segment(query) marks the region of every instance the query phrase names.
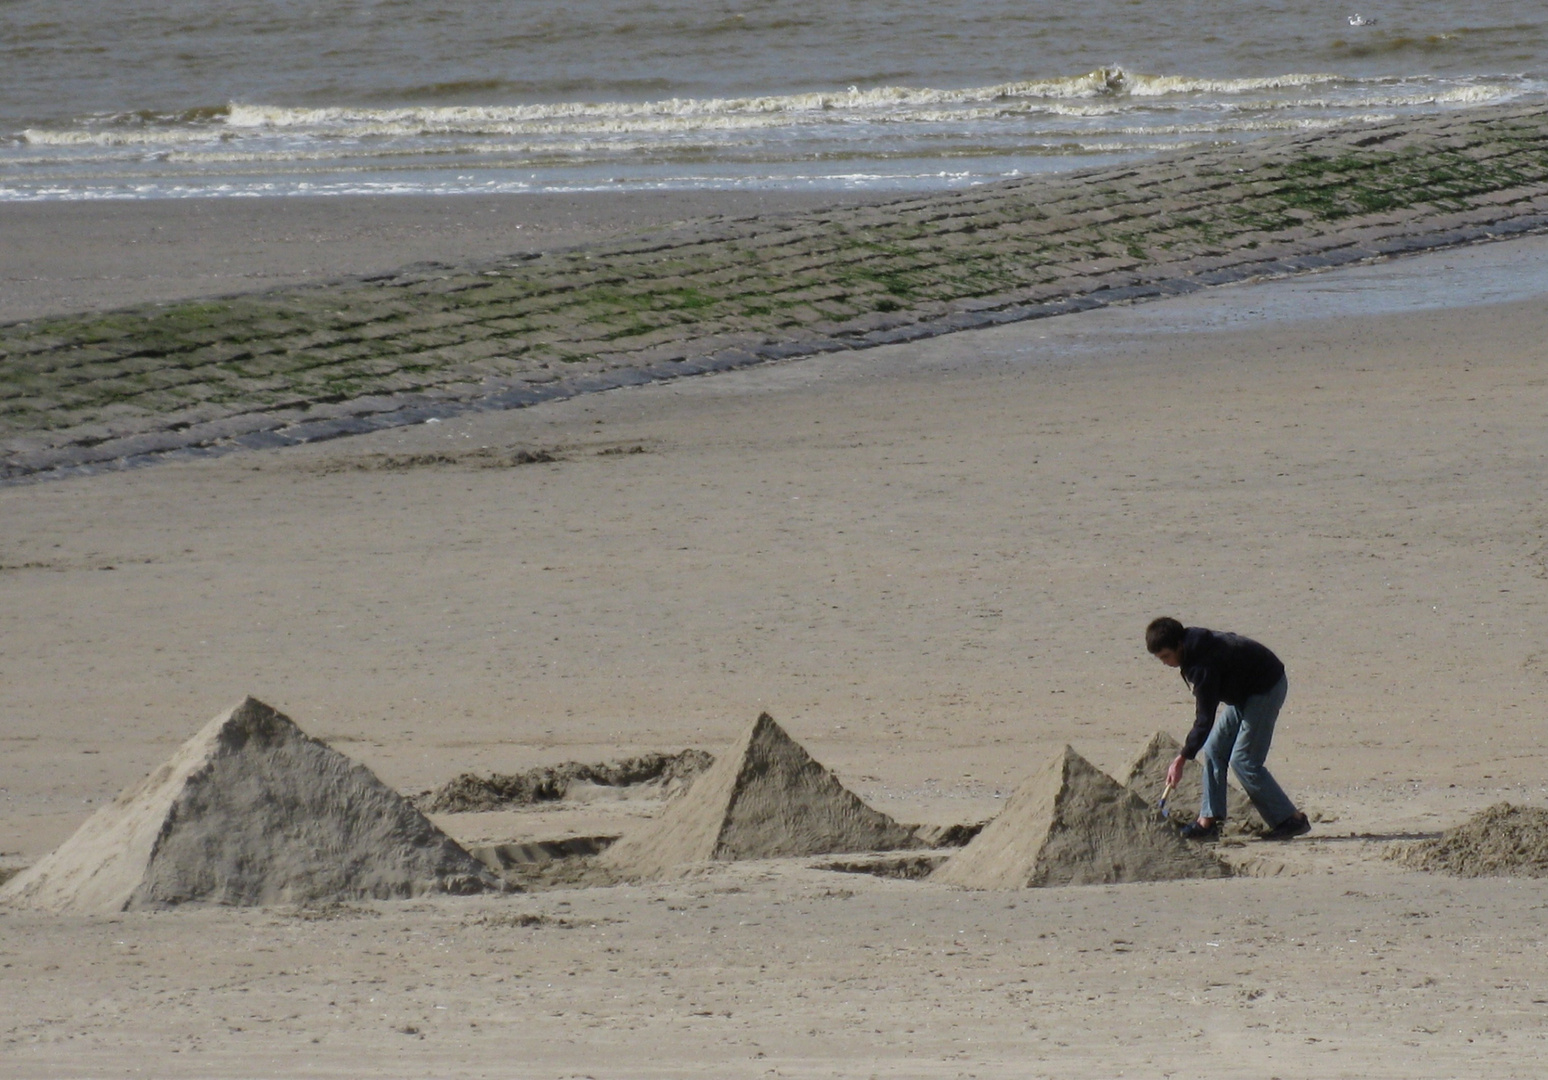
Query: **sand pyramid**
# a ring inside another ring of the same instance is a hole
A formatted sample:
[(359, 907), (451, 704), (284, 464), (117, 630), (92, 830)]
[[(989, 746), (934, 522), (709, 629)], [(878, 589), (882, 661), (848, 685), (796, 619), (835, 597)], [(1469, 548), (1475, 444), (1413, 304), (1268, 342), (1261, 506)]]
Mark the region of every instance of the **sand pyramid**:
[(1004, 809), (978, 836), (930, 877), (932, 881), (972, 888), (994, 889), (1167, 880), (1228, 876), (1229, 870), (1207, 850), (1183, 840), (1157, 819), (1152, 809), (1067, 746), (1047, 767), (1025, 781), (1009, 799)]
[(900, 849), (917, 846), (911, 830), (865, 804), (813, 758), (766, 713), (760, 715), (734, 747), (717, 757), (714, 765), (696, 780), (687, 793), (647, 827), (616, 842), (600, 859), (602, 865), (626, 877), (664, 877), (675, 868), (692, 863)]
[[(1156, 732), (1129, 768), (1124, 785), (1150, 807), (1156, 807), (1164, 790), (1166, 769), (1181, 750), (1181, 744), (1166, 732)], [(1202, 767), (1194, 760), (1185, 766), (1182, 780), (1169, 798), (1168, 806), (1172, 823), (1179, 826), (1196, 819), (1202, 796)], [(1247, 795), (1233, 783), (1228, 783), (1227, 800), (1227, 832), (1260, 834), (1267, 828)]]
[(291, 720), (250, 697), (203, 728), (154, 773), (96, 813), (57, 850), (6, 885), (0, 896), (7, 903), (61, 912), (106, 912), (167, 907), (192, 902), (244, 905), (398, 898), (434, 892), (473, 892), (500, 886), (488, 871), (368, 769), (303, 733)]

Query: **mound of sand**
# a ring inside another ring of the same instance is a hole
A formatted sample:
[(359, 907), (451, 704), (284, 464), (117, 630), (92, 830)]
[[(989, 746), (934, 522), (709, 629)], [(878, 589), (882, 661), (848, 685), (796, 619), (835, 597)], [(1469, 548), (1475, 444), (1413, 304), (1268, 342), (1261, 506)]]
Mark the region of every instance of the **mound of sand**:
[(1049, 765), (1019, 786), (1002, 811), (976, 838), (932, 875), (930, 880), (969, 888), (994, 889), (1226, 877), (1230, 870), (1206, 849), (1179, 838), (1173, 829), (1158, 820), (1152, 808), (1087, 761), (1068, 746)]
[(484, 812), (563, 799), (573, 783), (589, 783), (605, 787), (653, 787), (664, 795), (678, 794), (714, 762), (713, 756), (702, 750), (687, 749), (675, 754), (652, 753), (616, 762), (597, 763), (567, 762), (558, 765), (534, 768), (518, 774), (494, 774), (484, 778), (467, 772), (415, 800), (420, 809), (433, 813)]
[(688, 863), (895, 850), (919, 846), (911, 830), (865, 804), (813, 758), (766, 713), (759, 716), (735, 746), (694, 782), (688, 792), (639, 832), (619, 840), (600, 857), (599, 864), (625, 877), (660, 878)]
[[(1129, 768), (1123, 785), (1151, 807), (1156, 807), (1164, 791), (1166, 769), (1183, 748), (1177, 740), (1165, 732), (1156, 732)], [(1195, 819), (1202, 801), (1202, 767), (1195, 761), (1189, 761), (1185, 767), (1182, 780), (1168, 800), (1169, 820), (1178, 827)], [(1255, 834), (1265, 832), (1267, 827), (1246, 794), (1233, 783), (1228, 783), (1226, 833)]]
[(57, 912), (106, 912), (169, 907), (192, 902), (237, 905), (298, 904), (407, 897), (436, 892), (467, 893), (502, 887), (493, 875), (368, 769), (302, 732), (290, 719), (250, 697), (203, 728), (154, 773), (101, 809), (58, 849), (0, 890), (0, 901)]
[(1505, 876), (1548, 877), (1548, 809), (1514, 806), (1503, 801), (1479, 813), (1460, 826), (1446, 831), (1439, 838), (1394, 847), (1387, 856), (1416, 869), (1446, 873), (1462, 877)]

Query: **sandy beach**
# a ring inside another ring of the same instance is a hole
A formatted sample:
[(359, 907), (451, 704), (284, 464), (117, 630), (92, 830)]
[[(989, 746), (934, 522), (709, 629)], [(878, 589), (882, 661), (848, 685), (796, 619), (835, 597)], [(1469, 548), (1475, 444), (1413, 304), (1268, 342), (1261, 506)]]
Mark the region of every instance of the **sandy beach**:
[[(0, 859), (15, 867), (37, 860), (218, 711), (254, 693), (409, 793), (473, 772), (726, 744), (765, 709), (873, 806), (902, 820), (947, 823), (988, 818), (1019, 781), (1068, 743), (1116, 774), (1154, 730), (1186, 730), (1187, 689), (1143, 651), (1143, 624), (1158, 613), (1262, 638), (1286, 660), (1292, 686), (1270, 764), (1317, 823), (1309, 839), (1232, 851), (1242, 876), (1221, 881), (983, 893), (813, 869), (814, 859), (733, 865), (673, 884), (366, 905), (327, 912), (213, 910), (91, 918), (0, 912), (0, 1076), (1242, 1076), (1534, 1076), (1548, 1033), (1540, 881), (1438, 878), (1381, 859), (1390, 842), (1435, 833), (1500, 800), (1548, 805), (1548, 511), (1544, 510), (1547, 315), (1539, 298), (1422, 308), (1322, 305), (1340, 279), (1326, 275), (1051, 319), (448, 420), (322, 444), (0, 490)], [(518, 203), (238, 205), (0, 208), (31, 246), (7, 248), (5, 318), (242, 288), (378, 270), (405, 261), (572, 242), (741, 206), (577, 200), (516, 222)], [(635, 807), (583, 804), (527, 815), (447, 815), (441, 823), (459, 840), (532, 839), (628, 824)], [(1530, 240), (1375, 267), (1463, 293), (1484, 264), (1542, 268), (1544, 247)], [(161, 227), (182, 238), (129, 262), (121, 237)], [(111, 259), (58, 243), (59, 233), (97, 235)], [(523, 449), (553, 461), (500, 466)]]

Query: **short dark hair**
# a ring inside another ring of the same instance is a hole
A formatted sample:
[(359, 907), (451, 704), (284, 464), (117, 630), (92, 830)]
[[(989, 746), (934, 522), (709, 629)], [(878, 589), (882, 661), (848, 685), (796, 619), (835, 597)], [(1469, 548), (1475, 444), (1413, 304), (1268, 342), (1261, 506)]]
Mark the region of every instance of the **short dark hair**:
[(1182, 644), (1186, 627), (1178, 620), (1171, 617), (1160, 617), (1153, 620), (1148, 626), (1146, 632), (1146, 643), (1148, 651), (1153, 655), (1163, 650), (1179, 650)]

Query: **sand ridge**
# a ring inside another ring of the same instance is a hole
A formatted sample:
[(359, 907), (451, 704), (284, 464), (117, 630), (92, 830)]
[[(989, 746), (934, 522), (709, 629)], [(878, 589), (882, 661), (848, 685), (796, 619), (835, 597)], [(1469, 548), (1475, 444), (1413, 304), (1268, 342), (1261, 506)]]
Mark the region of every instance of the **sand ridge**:
[(598, 763), (566, 762), (556, 766), (540, 766), (515, 774), (476, 775), (467, 772), (415, 798), (416, 804), (429, 813), (460, 813), (491, 810), (562, 800), (573, 786), (585, 784), (618, 789), (630, 789), (634, 794), (669, 795), (685, 790), (697, 776), (715, 763), (712, 754), (691, 748), (675, 753), (654, 752), (618, 761)]

